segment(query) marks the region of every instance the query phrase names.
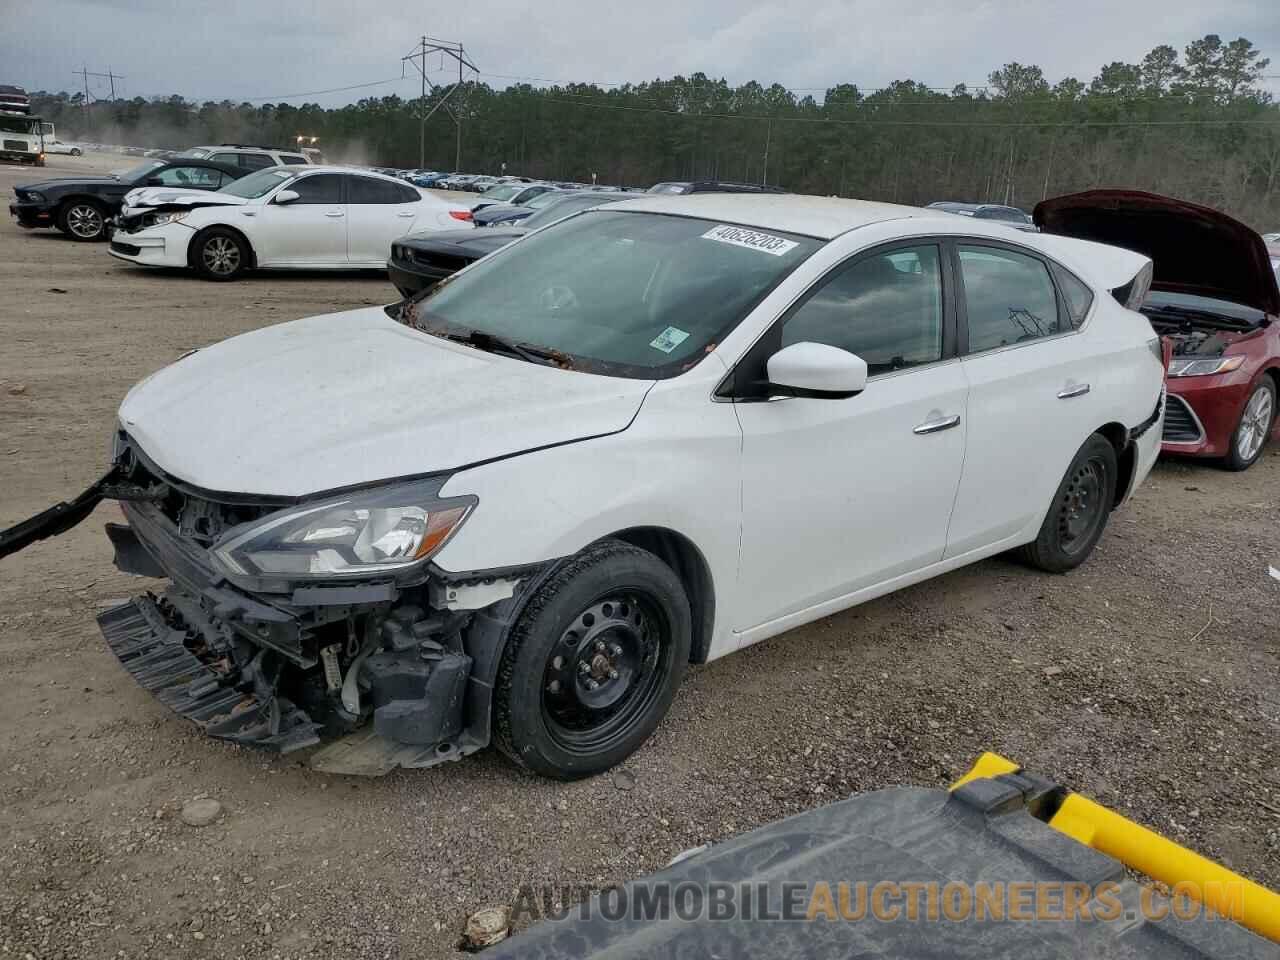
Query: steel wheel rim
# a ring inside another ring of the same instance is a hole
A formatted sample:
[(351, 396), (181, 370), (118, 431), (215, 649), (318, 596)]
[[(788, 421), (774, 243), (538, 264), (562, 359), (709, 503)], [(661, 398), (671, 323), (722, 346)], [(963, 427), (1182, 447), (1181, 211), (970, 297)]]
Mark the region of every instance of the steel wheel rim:
[(103, 219), (97, 208), (87, 204), (72, 206), (67, 215), (67, 225), (69, 230), (77, 236), (84, 238), (90, 238), (99, 234), (103, 227)]
[(240, 249), (230, 238), (223, 236), (215, 236), (206, 241), (202, 249), (202, 260), (207, 269), (214, 274), (225, 276), (235, 272), (240, 262)]
[(561, 749), (582, 755), (595, 753), (617, 744), (640, 724), (659, 695), (671, 664), (671, 649), (666, 622), (657, 604), (632, 590), (614, 590), (580, 610), (560, 636), (546, 660), (541, 681), (541, 715), (546, 728)]
[(1107, 468), (1100, 457), (1091, 457), (1073, 470), (1059, 505), (1058, 518), (1059, 542), (1063, 551), (1070, 555), (1078, 554), (1086, 548), (1104, 518)]
[(1264, 389), (1259, 389), (1249, 401), (1242, 417), (1239, 437), (1237, 441), (1237, 451), (1242, 460), (1251, 460), (1257, 456), (1266, 440), (1272, 416), (1274, 403), (1271, 393)]

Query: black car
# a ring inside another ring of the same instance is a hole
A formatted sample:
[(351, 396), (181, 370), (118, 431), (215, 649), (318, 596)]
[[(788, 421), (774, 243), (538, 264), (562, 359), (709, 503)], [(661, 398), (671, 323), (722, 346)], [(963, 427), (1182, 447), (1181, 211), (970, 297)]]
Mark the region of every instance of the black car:
[(649, 188), (648, 193), (682, 195), (694, 193), (714, 192), (725, 193), (761, 193), (780, 194), (790, 192), (779, 187), (731, 181), (703, 180), (699, 181), (660, 182)]
[(592, 207), (634, 197), (622, 193), (608, 194), (582, 192), (561, 196), (514, 227), (421, 232), (403, 237), (393, 243), (388, 267), (389, 277), (403, 297), (409, 297), (435, 284), (483, 257), (536, 229)]
[(170, 160), (152, 159), (120, 173), (98, 177), (79, 177), (52, 179), (18, 185), (15, 189), (16, 198), (9, 206), (9, 212), (24, 229), (56, 228), (77, 241), (94, 241), (106, 239), (110, 219), (120, 210), (125, 193), (140, 187), (153, 186), (203, 190), (217, 190), (252, 171), (231, 164), (197, 159), (181, 158)]

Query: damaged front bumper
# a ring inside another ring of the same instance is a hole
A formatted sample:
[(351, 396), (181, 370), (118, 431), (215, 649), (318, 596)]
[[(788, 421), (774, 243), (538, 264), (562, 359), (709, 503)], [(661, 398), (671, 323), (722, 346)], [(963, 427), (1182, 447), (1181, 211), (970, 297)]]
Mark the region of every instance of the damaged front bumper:
[(285, 753), (333, 740), (310, 759), (314, 768), (337, 773), (380, 775), (398, 766), (425, 767), (462, 757), (489, 744), (489, 703), (500, 647), (528, 574), (483, 577), (464, 582), (434, 570), (420, 586), (402, 587), (391, 582), (299, 587), (285, 594), (253, 595), (226, 581), (207, 560), (207, 551), (187, 540), (158, 504), (137, 500), (121, 503), (129, 525), (108, 524), (117, 567), (128, 573), (171, 579), (162, 596), (144, 595), (103, 613), (97, 621), (108, 644), (127, 671), (162, 702), (213, 737)]
[(282, 754), (329, 742), (309, 759), (313, 767), (330, 772), (378, 776), (399, 766), (423, 767), (457, 759), (489, 745), (491, 697), (503, 643), (527, 591), (547, 573), (548, 565), (455, 576), (428, 563), (409, 576), (331, 583), (234, 584), (216, 567), (198, 531), (210, 523), (243, 521), (246, 510), (274, 510), (278, 507), (217, 502), (159, 472), (151, 465), (125, 455), (109, 473), (73, 501), (56, 506), (0, 534), (0, 557), (77, 525), (104, 499), (118, 499), (127, 522), (105, 525), (121, 572), (170, 581), (162, 590), (138, 596), (99, 615), (98, 624), (109, 647), (128, 673), (157, 699), (213, 737)]

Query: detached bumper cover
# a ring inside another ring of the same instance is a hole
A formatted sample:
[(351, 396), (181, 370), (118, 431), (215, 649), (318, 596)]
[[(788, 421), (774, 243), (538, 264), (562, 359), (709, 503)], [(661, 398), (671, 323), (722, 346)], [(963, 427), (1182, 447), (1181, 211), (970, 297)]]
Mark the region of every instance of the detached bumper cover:
[[(199, 725), (207, 735), (286, 753), (319, 743), (318, 726), (294, 705), (274, 692), (274, 680), (264, 675), (261, 657), (248, 671), (236, 670), (226, 658), (217, 656), (207, 646), (198, 627), (183, 620), (181, 613), (169, 600), (148, 595), (135, 598), (100, 615), (96, 620), (109, 648), (136, 682), (175, 712)], [(254, 669), (258, 670), (249, 684), (242, 675)]]

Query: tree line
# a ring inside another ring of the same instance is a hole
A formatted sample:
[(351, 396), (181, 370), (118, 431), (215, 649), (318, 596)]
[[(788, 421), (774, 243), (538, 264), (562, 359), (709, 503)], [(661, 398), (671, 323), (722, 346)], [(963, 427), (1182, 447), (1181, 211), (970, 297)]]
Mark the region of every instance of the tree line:
[(313, 136), (331, 159), (396, 167), (419, 167), (419, 120), (427, 112), (424, 165), (431, 169), (516, 173), (550, 179), (638, 185), (673, 179), (714, 178), (766, 182), (796, 191), (920, 204), (942, 199), (1000, 202), (1029, 208), (1044, 197), (1100, 186), (1122, 186), (1169, 194), (1220, 208), (1263, 230), (1280, 229), (1280, 109), (1264, 88), (1268, 61), (1249, 40), (1206, 35), (1183, 49), (1160, 44), (1137, 63), (1108, 63), (1088, 82), (1070, 76), (1052, 85), (1038, 66), (1010, 63), (990, 73), (987, 87), (941, 90), (907, 79), (870, 91), (838, 83), (820, 99), (752, 81), (735, 87), (701, 73), (605, 88), (591, 84), (491, 86), (481, 81), (441, 87), (424, 98), (372, 97), (338, 108), (282, 103), (190, 102), (179, 96), (85, 104), (83, 94), (37, 92), (32, 109), (58, 125), (60, 136), (168, 148), (223, 142), (293, 144), (297, 135)]

